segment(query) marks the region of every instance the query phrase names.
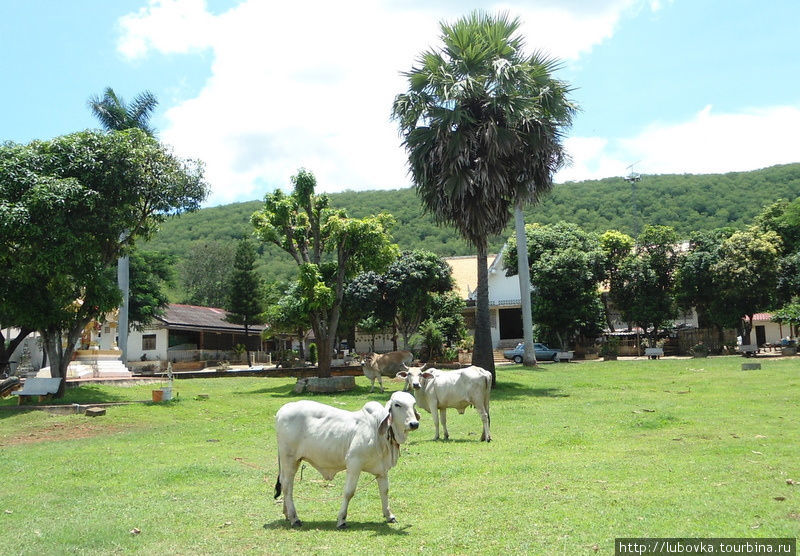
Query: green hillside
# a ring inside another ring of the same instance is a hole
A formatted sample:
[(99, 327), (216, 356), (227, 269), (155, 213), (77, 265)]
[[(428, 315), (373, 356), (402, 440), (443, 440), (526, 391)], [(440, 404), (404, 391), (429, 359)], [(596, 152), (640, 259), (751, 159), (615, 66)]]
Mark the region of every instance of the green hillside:
[[(543, 203), (526, 211), (526, 222), (553, 223), (562, 220), (573, 222), (587, 230), (601, 232), (613, 228), (634, 235), (634, 230), (646, 224), (674, 226), (684, 237), (696, 230), (708, 230), (723, 226), (746, 227), (763, 206), (780, 198), (793, 199), (800, 196), (800, 164), (789, 164), (748, 172), (702, 175), (646, 175), (633, 186), (621, 178), (574, 182), (557, 185)], [(458, 237), (453, 229), (437, 227), (429, 216), (424, 215), (419, 201), (412, 188), (393, 190), (335, 193), (330, 195), (333, 207), (345, 208), (350, 216), (360, 217), (384, 211), (393, 214), (398, 221), (393, 234), (401, 249), (425, 248), (444, 256), (472, 254), (470, 247)], [(144, 246), (147, 250), (163, 251), (174, 255), (178, 261), (197, 242), (219, 241), (226, 242), (250, 233), (249, 216), (260, 207), (260, 200), (208, 208), (172, 219), (164, 224), (160, 233)], [(260, 268), (268, 280), (285, 279), (294, 275), (296, 268), (290, 257), (275, 247), (262, 246), (260, 250)], [(508, 233), (491, 240), (490, 249), (496, 252), (511, 232), (510, 227)]]

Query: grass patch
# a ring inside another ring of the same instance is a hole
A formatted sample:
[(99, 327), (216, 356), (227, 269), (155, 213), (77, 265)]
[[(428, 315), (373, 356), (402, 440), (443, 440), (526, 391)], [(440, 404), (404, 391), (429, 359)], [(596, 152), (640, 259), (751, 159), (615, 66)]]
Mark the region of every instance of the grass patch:
[[(491, 406), (493, 443), (479, 443), (481, 423), (475, 411), (449, 412), (450, 442), (432, 442), (432, 418), (424, 411), (421, 429), (411, 435), (390, 475), (392, 508), (400, 523), (383, 524), (377, 487), (371, 475), (364, 474), (348, 511), (349, 531), (334, 530), (345, 475), (326, 483), (310, 465), (296, 484), (295, 499), (304, 529), (290, 530), (272, 493), (277, 470), (273, 415), (283, 403), (302, 397), (292, 394), (293, 379), (229, 378), (176, 381), (177, 401), (109, 407), (106, 417), (0, 412), (0, 469), (6, 479), (0, 493), (3, 553), (173, 553), (177, 554), (266, 553), (387, 553), (391, 551), (434, 553), (579, 553), (612, 553), (614, 537), (797, 537), (800, 532), (800, 486), (786, 482), (800, 479), (800, 365), (796, 360), (764, 360), (761, 371), (740, 372), (741, 357), (726, 357), (701, 360), (619, 361), (545, 366), (534, 372), (516, 366), (500, 368)], [(149, 399), (152, 384), (127, 388), (96, 386), (70, 390), (70, 403)], [(314, 398), (351, 411), (371, 400), (385, 401), (402, 383), (387, 381), (387, 394), (368, 394), (368, 381), (361, 377), (356, 392)], [(209, 393), (209, 400), (195, 399), (198, 393)]]

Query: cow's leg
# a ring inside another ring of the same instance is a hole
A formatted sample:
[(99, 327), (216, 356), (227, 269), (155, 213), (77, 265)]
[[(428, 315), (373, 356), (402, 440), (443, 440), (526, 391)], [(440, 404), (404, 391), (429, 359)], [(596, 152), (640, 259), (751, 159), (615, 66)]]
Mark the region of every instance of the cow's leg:
[(371, 377), (373, 378), (370, 378), (371, 382), (371, 386), (370, 393), (373, 393), (374, 391), (374, 389), (375, 377)]
[(377, 378), (380, 386), (381, 392), (382, 393), (384, 393), (384, 387), (382, 383), (382, 376), (380, 373)]
[(445, 440), (449, 440), (449, 434), (447, 429), (446, 418), (446, 408), (443, 408), (439, 409), (439, 415), (443, 430), (444, 434), (444, 438)]
[(346, 527), (346, 519), (349, 502), (354, 494), (355, 492), (360, 473), (360, 469), (352, 469), (348, 466), (346, 477), (342, 503), (338, 516), (337, 523), (337, 528), (342, 529)]
[(434, 425), (435, 433), (433, 440), (439, 440), (439, 413), (436, 408), (435, 403), (429, 400), (430, 407), (432, 408), (431, 414)]
[(300, 461), (294, 458), (282, 457), (280, 464), (281, 471), (280, 478), (283, 488), (283, 495), (284, 499), (283, 506), (284, 515), (290, 523), (292, 527), (302, 527), (302, 522), (298, 519), (293, 499), (293, 485), (296, 474), (300, 464)]
[(478, 408), (476, 405), (476, 410), (477, 410), (482, 421), (483, 427), (483, 432), (480, 440), (482, 441), (491, 442), (490, 426), (489, 417), (488, 411), (484, 408)]
[(389, 489), (388, 475), (385, 474), (380, 476), (376, 476), (377, 481), (382, 504), (382, 508), (383, 514), (388, 523), (395, 523), (396, 519), (389, 507), (388, 489)]

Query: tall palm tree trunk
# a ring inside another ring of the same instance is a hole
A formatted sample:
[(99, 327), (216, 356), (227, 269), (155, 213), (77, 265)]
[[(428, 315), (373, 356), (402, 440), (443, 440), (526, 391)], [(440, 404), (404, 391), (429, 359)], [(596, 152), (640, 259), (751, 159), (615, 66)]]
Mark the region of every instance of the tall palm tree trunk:
[(533, 343), (532, 314), (530, 290), (530, 271), (527, 248), (527, 241), (525, 230), (523, 207), (523, 200), (519, 199), (515, 207), (515, 226), (517, 245), (518, 267), (518, 276), (520, 288), (520, 294), (524, 344), (523, 365), (528, 366), (535, 366), (537, 362)]
[(488, 289), (487, 242), (484, 238), (477, 246), (477, 256), (478, 272), (475, 337), (472, 364), (488, 370), (492, 375), (492, 385), (496, 383), (495, 369), (492, 345)]

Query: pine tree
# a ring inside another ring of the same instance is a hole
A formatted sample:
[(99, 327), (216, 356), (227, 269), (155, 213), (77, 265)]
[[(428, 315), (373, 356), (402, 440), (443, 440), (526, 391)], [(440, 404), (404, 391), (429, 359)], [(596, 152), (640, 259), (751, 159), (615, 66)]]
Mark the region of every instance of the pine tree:
[(250, 347), (248, 341), (250, 325), (265, 323), (265, 305), (263, 281), (255, 270), (256, 252), (252, 243), (247, 239), (242, 239), (238, 244), (234, 260), (234, 266), (230, 281), (226, 320), (232, 323), (243, 325), (245, 330), (245, 344), (248, 366), (251, 366)]

